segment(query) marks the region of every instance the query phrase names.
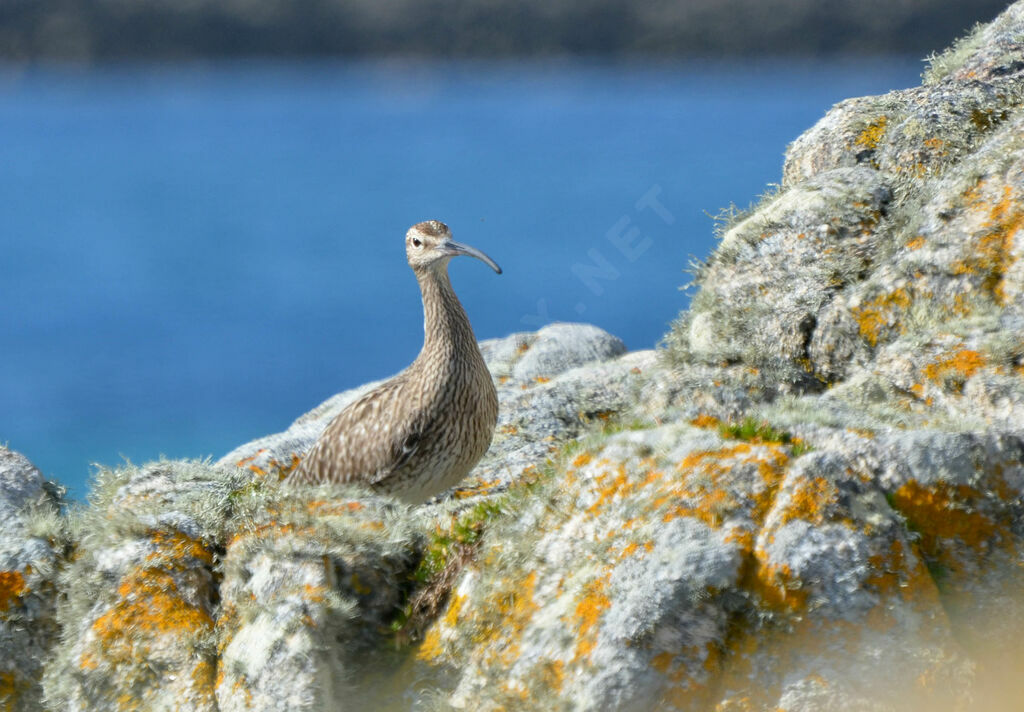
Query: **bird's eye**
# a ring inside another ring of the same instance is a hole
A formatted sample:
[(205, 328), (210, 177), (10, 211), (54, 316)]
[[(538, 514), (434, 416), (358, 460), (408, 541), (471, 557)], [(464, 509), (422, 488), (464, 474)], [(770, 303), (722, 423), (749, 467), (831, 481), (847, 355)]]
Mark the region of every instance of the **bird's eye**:
[(421, 240), (417, 239), (418, 238), (413, 238), (412, 242), (415, 247), (420, 247), (422, 244)]

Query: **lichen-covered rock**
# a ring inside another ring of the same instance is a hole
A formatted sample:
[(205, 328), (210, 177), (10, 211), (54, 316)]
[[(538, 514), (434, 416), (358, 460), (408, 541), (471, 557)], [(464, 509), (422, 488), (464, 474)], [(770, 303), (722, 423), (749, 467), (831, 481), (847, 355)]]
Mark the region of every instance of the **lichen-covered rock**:
[(892, 193), (876, 171), (855, 166), (822, 173), (767, 201), (765, 206), (724, 233), (720, 247), (702, 273), (702, 288), (694, 300), (688, 336), (690, 356), (705, 363), (742, 362), (753, 368), (768, 369), (773, 380), (815, 386), (808, 350), (821, 310), (832, 301), (837, 290), (861, 274), (877, 259), (877, 227), (887, 209)]
[(381, 662), (372, 656), (388, 644), (388, 630), (408, 591), (412, 571), (420, 555), (419, 535), (406, 509), (388, 501), (366, 498), (364, 493), (326, 487), (309, 494), (283, 490), (249, 491), (239, 497), (235, 519), (244, 523), (229, 537), (223, 564), (224, 574), (218, 623), (220, 656), (216, 696), (221, 710), (299, 711), (348, 708), (359, 691), (355, 683)]
[[(421, 508), (418, 512), (360, 490), (327, 487), (303, 492), (279, 488), (276, 470), (285, 470), (311, 443), (334, 414), (374, 383), (334, 397), (298, 420), (288, 432), (244, 446), (220, 463), (168, 461), (97, 473), (88, 508), (75, 515), (75, 556), (60, 579), (67, 598), (57, 614), (64, 640), (51, 651), (45, 682), (47, 703), (55, 710), (324, 710), (363, 699), (380, 701), (389, 692), (370, 693), (356, 682), (381, 675), (390, 665), (380, 651), (393, 645), (392, 627), (399, 626), (428, 537), (464, 510), (459, 499)], [(603, 423), (633, 404), (643, 369), (657, 365), (653, 351), (612, 359), (624, 350), (619, 340), (588, 325), (554, 325), (535, 334), (518, 335), (484, 344), (498, 372), (508, 422), (462, 496), (492, 496), (524, 472), (535, 471), (557, 445), (576, 436), (593, 422)], [(534, 347), (539, 351), (521, 377), (510, 374)], [(38, 669), (46, 657), (42, 649), (30, 658)], [(526, 411), (540, 416), (526, 423)]]
[(239, 473), (192, 462), (159, 462), (139, 469), (130, 466), (97, 474), (88, 510), (80, 515), (75, 555), (61, 579), (66, 598), (58, 611), (64, 639), (49, 662), (44, 683), (50, 708), (65, 710), (217, 710), (214, 688), (217, 670), (216, 619), (220, 576), (217, 561), (232, 491), (240, 485)]
[[(1021, 227), (1024, 222), (1024, 116), (1018, 110), (1024, 98), (1023, 50), (1024, 12), (1018, 3), (953, 53), (935, 61), (944, 65), (919, 88), (843, 102), (789, 147), (781, 191), (723, 231), (722, 244), (698, 273), (699, 293), (666, 341), (678, 366), (728, 366), (716, 380), (743, 388), (738, 369), (757, 371), (761, 380), (754, 399), (834, 389), (865, 411), (884, 403), (891, 424), (972, 422), (1017, 427), (1022, 423), (1020, 366), (1023, 359)], [(678, 403), (706, 397), (707, 388), (698, 384), (679, 390)]]
[(1013, 709), (1021, 694), (1019, 661), (1024, 630), (1024, 409), (1024, 297), (1021, 287), (1024, 187), (1024, 124), (1019, 110), (1024, 92), (1024, 2), (935, 60), (923, 87), (843, 102), (789, 147), (781, 191), (724, 230), (722, 244), (698, 274), (699, 293), (666, 340), (676, 375), (645, 387), (645, 402), (699, 423), (717, 417), (763, 424), (814, 449), (789, 464), (754, 545), (756, 586), (742, 587), (760, 597), (759, 617), (746, 616), (725, 651), (716, 700), (721, 709), (968, 709), (982, 701), (991, 709)]
[(44, 479), (39, 470), (24, 456), (0, 445), (0, 652), (0, 709), (16, 712), (39, 709), (42, 689), (40, 683), (44, 661), (59, 632), (55, 612), (59, 590), (56, 584), (57, 571), (63, 562), (65, 532), (59, 516), (62, 490)]
[(621, 340), (596, 327), (586, 324), (555, 323), (540, 329), (531, 339), (520, 341), (515, 355), (504, 364), (495, 363), (493, 370), (500, 382), (507, 371), (511, 383), (521, 384), (537, 378), (549, 378), (572, 368), (596, 361), (603, 361), (626, 353), (626, 348)]
[[(917, 451), (883, 451), (888, 460), (866, 460), (843, 440), (806, 453), (800, 443), (725, 441), (718, 432), (679, 424), (622, 433), (568, 456), (563, 475), (523, 498), (514, 516), (494, 528), (417, 653), (423, 664), (449, 667), (458, 680), (450, 701), (458, 709), (500, 709), (518, 704), (547, 709), (771, 709), (843, 703), (881, 709), (898, 700), (941, 705), (969, 699), (974, 667), (963, 653), (928, 566), (931, 549), (919, 546), (899, 509), (922, 508), (915, 520), (928, 533), (946, 514), (947, 503), (927, 493), (948, 490), (941, 471), (919, 472), (945, 484), (919, 482)], [(981, 480), (1008, 469), (1012, 454), (951, 465), (948, 479)], [(1018, 546), (1004, 527), (997, 541), (1011, 549)], [(885, 469), (905, 473), (899, 481), (885, 476)], [(942, 525), (944, 532), (959, 532), (962, 525)]]

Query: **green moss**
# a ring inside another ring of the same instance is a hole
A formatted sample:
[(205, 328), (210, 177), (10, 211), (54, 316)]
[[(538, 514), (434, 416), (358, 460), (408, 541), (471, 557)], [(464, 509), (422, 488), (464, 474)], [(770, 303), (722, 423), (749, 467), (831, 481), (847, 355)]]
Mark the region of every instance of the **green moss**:
[(472, 562), (486, 532), (502, 521), (515, 518), (522, 508), (539, 496), (538, 492), (564, 469), (564, 463), (583, 448), (583, 444), (575, 440), (562, 445), (554, 456), (539, 468), (532, 468), (523, 474), (502, 494), (483, 498), (451, 516), (450, 524), (435, 523), (434, 529), (428, 533), (421, 560), (409, 576), (410, 588), (405, 604), (401, 607), (390, 625), (394, 645), (399, 648), (407, 648), (419, 641), (423, 632), (441, 611), (463, 567)]
[(501, 514), (503, 510), (501, 497), (480, 502), (454, 518), (450, 529), (446, 530), (439, 528), (430, 535), (420, 563), (411, 576), (419, 584), (426, 584), (442, 572), (455, 552), (464, 547), (471, 547), (477, 543), (481, 537), (488, 520)]
[(776, 429), (768, 423), (748, 416), (738, 423), (720, 423), (719, 431), (723, 438), (759, 443), (778, 443), (789, 446), (793, 457), (797, 457), (811, 450), (810, 446), (801, 439), (793, 437), (791, 433)]

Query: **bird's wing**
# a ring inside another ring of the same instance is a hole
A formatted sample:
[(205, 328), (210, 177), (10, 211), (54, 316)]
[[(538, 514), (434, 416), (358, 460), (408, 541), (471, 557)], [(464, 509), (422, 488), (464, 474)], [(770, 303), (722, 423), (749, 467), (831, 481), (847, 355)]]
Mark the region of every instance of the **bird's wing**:
[(371, 484), (381, 481), (412, 458), (420, 444), (416, 403), (407, 396), (406, 380), (396, 377), (360, 398), (348, 406), (331, 421), (289, 480), (302, 483), (344, 483), (361, 481)]
[(421, 439), (421, 433), (417, 431), (407, 433), (401, 442), (394, 442), (392, 451), (393, 459), (388, 465), (367, 478), (371, 484), (375, 484), (387, 478), (390, 474), (399, 469), (411, 460), (420, 447)]

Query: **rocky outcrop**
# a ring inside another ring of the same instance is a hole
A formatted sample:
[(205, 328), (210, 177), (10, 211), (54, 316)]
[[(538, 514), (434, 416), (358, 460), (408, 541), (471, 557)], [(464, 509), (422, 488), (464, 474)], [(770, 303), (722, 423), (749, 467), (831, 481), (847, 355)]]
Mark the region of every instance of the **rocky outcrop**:
[(0, 652), (0, 709), (20, 712), (40, 709), (41, 688), (39, 684), (44, 664), (60, 636), (55, 612), (59, 589), (56, 581), (59, 568), (64, 561), (65, 529), (60, 513), (62, 490), (45, 481), (41, 473), (22, 455), (0, 446)]
[(280, 433), (242, 446), (217, 462), (163, 462), (99, 473), (88, 507), (59, 519), (59, 500), (27, 462), (8, 452), (0, 504), (13, 514), (1, 540), (0, 635), (16, 654), (2, 658), (0, 699), (17, 708), (42, 698), (51, 709), (333, 710), (337, 709), (812, 710), (1016, 709), (1024, 694), (1020, 664), (1024, 631), (1024, 282), (1020, 241), (1024, 222), (1024, 2), (933, 61), (922, 87), (841, 103), (789, 148), (780, 191), (723, 227), (720, 246), (697, 273), (698, 294), (657, 351), (626, 353), (620, 341), (594, 327), (562, 324), (481, 344), (499, 391), (501, 414), (492, 449), (465, 482), (442, 498), (415, 509), (350, 488), (288, 491), (277, 482), (358, 389), (333, 397)]
[[(480, 344), (497, 383), (503, 413), (491, 452), (453, 495), (416, 510), (345, 487), (289, 492), (277, 484), (337, 412), (373, 384), (339, 394), (298, 419), (287, 431), (243, 445), (216, 463), (167, 461), (98, 472), (87, 509), (72, 513), (74, 555), (60, 559), (62, 573), (48, 600), (48, 631), (64, 631), (59, 645), (52, 639), (25, 659), (33, 665), (23, 675), (38, 701), (41, 664), (49, 658), (41, 685), (49, 708), (65, 710), (130, 709), (160, 710), (339, 709), (363, 695), (372, 709), (399, 689), (355, 683), (397, 671), (401, 656), (385, 653), (400, 638), (407, 653), (446, 595), (442, 572), (457, 573), (447, 560), (466, 560), (487, 519), (502, 509), (491, 502), (512, 484), (539, 477), (539, 468), (558, 447), (598, 423), (609, 422), (635, 404), (647, 371), (658, 367), (654, 351), (626, 354), (622, 341), (590, 325), (554, 324), (546, 328)], [(12, 540), (24, 544), (21, 530), (11, 530)], [(66, 594), (54, 615), (57, 590)]]

